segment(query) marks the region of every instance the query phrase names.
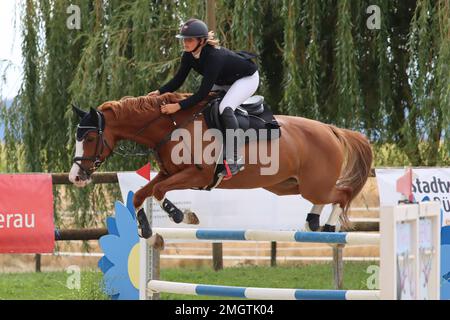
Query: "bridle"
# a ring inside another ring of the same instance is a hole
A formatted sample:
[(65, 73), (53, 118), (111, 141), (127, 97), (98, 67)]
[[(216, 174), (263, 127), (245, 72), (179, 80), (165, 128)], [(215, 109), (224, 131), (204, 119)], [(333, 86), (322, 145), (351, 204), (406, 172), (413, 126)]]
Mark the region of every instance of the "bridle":
[[(108, 144), (103, 135), (104, 131), (104, 117), (102, 113), (96, 110), (98, 117), (98, 126), (82, 126), (78, 125), (76, 129), (87, 129), (86, 133), (85, 133), (80, 141), (82, 141), (86, 135), (90, 132), (95, 131), (97, 132), (97, 138), (95, 151), (93, 156), (87, 157), (86, 156), (76, 157), (73, 158), (73, 163), (77, 165), (80, 169), (86, 176), (88, 179), (96, 171), (105, 160), (101, 158), (101, 154), (102, 155), (105, 148), (106, 147), (112, 151), (112, 148)], [(80, 162), (84, 160), (92, 161), (93, 164), (91, 168), (85, 168)]]

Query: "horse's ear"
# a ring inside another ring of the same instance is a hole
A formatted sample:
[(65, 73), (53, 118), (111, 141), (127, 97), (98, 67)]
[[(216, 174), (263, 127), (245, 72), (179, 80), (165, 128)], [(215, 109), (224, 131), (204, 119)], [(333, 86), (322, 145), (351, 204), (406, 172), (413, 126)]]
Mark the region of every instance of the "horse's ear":
[(74, 113), (80, 117), (80, 119), (84, 118), (85, 115), (87, 115), (87, 112), (84, 111), (79, 108), (74, 104), (72, 104), (72, 108)]
[(91, 107), (90, 110), (89, 114), (90, 112), (91, 117), (96, 118), (97, 118), (98, 115), (96, 109), (95, 109)]

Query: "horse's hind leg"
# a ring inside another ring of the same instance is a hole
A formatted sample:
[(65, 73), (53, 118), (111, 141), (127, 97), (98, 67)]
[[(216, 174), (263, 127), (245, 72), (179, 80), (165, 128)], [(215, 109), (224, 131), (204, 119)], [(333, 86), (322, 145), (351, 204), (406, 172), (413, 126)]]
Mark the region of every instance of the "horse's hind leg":
[[(313, 205), (311, 211), (306, 218), (306, 222), (305, 227), (307, 231), (318, 231), (320, 228), (320, 215), (323, 210), (324, 205)], [(337, 224), (341, 215), (343, 211), (339, 204), (333, 204), (333, 208), (331, 213), (326, 223), (323, 227), (321, 231), (326, 232), (335, 232)]]
[[(319, 231), (320, 227), (320, 215), (324, 209), (325, 205), (313, 205), (312, 210), (308, 214), (306, 219), (305, 230), (314, 232)], [(335, 232), (337, 224), (341, 215), (343, 211), (339, 204), (333, 204), (333, 208), (327, 221), (323, 227), (321, 231), (324, 232)]]
[(305, 227), (307, 231), (312, 231), (314, 232), (319, 230), (320, 226), (320, 215), (323, 210), (324, 206), (325, 205), (313, 205), (313, 206), (310, 212), (307, 216), (306, 221)]
[[(280, 196), (285, 195), (294, 195), (299, 194), (299, 186), (297, 181), (294, 177), (279, 184), (272, 186), (263, 188), (269, 191)], [(308, 231), (319, 231), (320, 227), (320, 215), (322, 212), (325, 205), (313, 205), (312, 209), (308, 214), (306, 220), (305, 229)], [(338, 205), (334, 205), (333, 210), (328, 220), (321, 231), (328, 232), (334, 232), (342, 210)]]
[[(334, 186), (331, 191), (319, 193), (311, 194), (307, 191), (302, 194), (304, 198), (314, 203), (330, 204), (334, 205), (332, 211), (326, 223), (322, 229), (325, 232), (334, 232), (339, 221), (342, 221), (343, 227), (348, 227), (348, 219), (344, 210), (349, 200), (349, 196), (348, 192), (345, 188)], [(315, 205), (311, 211), (307, 218), (307, 226), (312, 231), (319, 231), (319, 222), (320, 214), (323, 208), (323, 205)]]
[(340, 206), (339, 204), (333, 204), (333, 208), (331, 213), (327, 221), (322, 230), (324, 232), (334, 232), (336, 231), (336, 227), (340, 217), (343, 212), (343, 210)]
[(349, 202), (350, 198), (348, 190), (344, 187), (336, 185), (339, 175), (339, 170), (333, 170), (334, 174), (317, 169), (315, 170), (310, 169), (308, 170), (304, 170), (302, 175), (297, 179), (300, 181), (299, 190), (301, 195), (306, 199), (314, 204), (310, 214), (308, 214), (306, 226), (312, 231), (317, 231), (320, 229), (319, 224), (319, 218), (323, 208), (323, 205), (332, 204), (333, 208), (332, 212), (322, 231), (326, 231), (330, 232), (335, 231), (337, 223), (342, 215), (343, 224), (345, 227), (347, 219), (343, 210)]
[[(295, 195), (300, 193), (298, 184), (297, 179), (292, 178), (276, 185), (263, 188), (269, 191), (280, 196), (287, 195)], [(305, 229), (308, 231), (319, 231), (320, 227), (320, 215), (325, 207), (324, 203), (319, 205), (313, 205), (312, 209), (308, 214), (306, 220)], [(333, 210), (328, 219), (322, 230), (322, 231), (327, 232), (335, 232), (337, 223), (342, 212), (342, 210), (340, 206), (336, 204), (333, 205)]]

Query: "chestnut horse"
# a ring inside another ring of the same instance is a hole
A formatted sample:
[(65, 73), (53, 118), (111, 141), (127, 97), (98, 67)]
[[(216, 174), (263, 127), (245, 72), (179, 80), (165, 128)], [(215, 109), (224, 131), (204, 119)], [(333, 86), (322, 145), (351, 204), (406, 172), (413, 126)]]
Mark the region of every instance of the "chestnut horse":
[[(76, 152), (69, 178), (76, 186), (83, 187), (91, 181), (91, 175), (112, 152), (118, 141), (129, 140), (146, 146), (155, 151), (160, 170), (156, 177), (135, 193), (133, 203), (138, 215), (138, 219), (141, 237), (150, 238), (153, 245), (160, 248), (164, 244), (158, 235), (153, 235), (149, 227), (139, 214), (144, 201), (148, 197), (153, 197), (175, 222), (198, 223), (194, 213), (180, 212), (165, 196), (168, 191), (195, 188), (204, 188), (213, 182), (216, 164), (201, 160), (193, 163), (180, 163), (173, 160), (173, 150), (181, 142), (171, 139), (171, 135), (178, 129), (182, 128), (191, 133), (192, 141), (184, 141), (187, 145), (195, 139), (200, 139), (200, 150), (191, 147), (189, 157), (198, 159), (198, 154), (213, 143), (221, 143), (220, 141), (208, 142), (202, 137), (195, 137), (195, 122), (203, 133), (208, 129), (202, 112), (207, 100), (191, 108), (179, 111), (171, 115), (161, 113), (160, 108), (162, 104), (179, 102), (190, 94), (167, 93), (159, 96), (125, 97), (118, 101), (109, 101), (87, 112), (74, 108), (81, 120), (77, 130)], [(239, 189), (262, 188), (278, 195), (301, 195), (314, 204), (307, 218), (306, 229), (313, 231), (319, 230), (319, 216), (325, 204), (333, 204), (333, 210), (322, 231), (334, 231), (339, 218), (344, 225), (348, 223), (347, 211), (351, 202), (361, 190), (369, 176), (372, 160), (372, 152), (368, 140), (360, 133), (300, 117), (278, 115), (274, 117), (280, 125), (281, 137), (270, 141), (249, 142), (244, 147), (247, 160), (253, 143), (265, 144), (271, 154), (275, 154), (275, 147), (279, 148), (277, 172), (267, 175), (261, 174), (264, 165), (260, 160), (253, 163), (245, 162), (245, 170), (234, 176), (229, 180), (223, 180), (215, 187), (226, 189)]]

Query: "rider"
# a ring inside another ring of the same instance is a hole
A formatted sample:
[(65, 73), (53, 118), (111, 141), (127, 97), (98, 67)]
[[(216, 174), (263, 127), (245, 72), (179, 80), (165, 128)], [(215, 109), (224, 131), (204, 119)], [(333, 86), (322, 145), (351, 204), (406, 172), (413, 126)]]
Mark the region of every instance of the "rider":
[[(201, 84), (197, 92), (188, 98), (174, 104), (167, 104), (161, 107), (161, 113), (172, 114), (181, 109), (185, 109), (195, 105), (207, 97), (210, 91), (220, 90), (227, 91), (219, 107), (222, 123), (227, 131), (239, 129), (238, 122), (234, 114), (235, 109), (256, 92), (259, 84), (259, 75), (257, 66), (251, 59), (254, 55), (246, 53), (238, 54), (223, 47), (219, 47), (212, 31), (208, 33), (208, 27), (203, 21), (196, 19), (190, 19), (183, 24), (177, 37), (183, 40), (184, 50), (181, 59), (181, 64), (174, 78), (164, 85), (158, 90), (150, 92), (149, 95), (158, 95), (177, 90), (183, 83), (192, 68), (203, 76)], [(226, 160), (232, 176), (244, 169), (243, 156), (238, 154), (237, 145), (232, 155), (226, 154)], [(226, 168), (219, 175), (228, 176)], [(229, 141), (230, 145), (234, 146), (233, 141)], [(228, 146), (225, 150), (232, 150)]]

